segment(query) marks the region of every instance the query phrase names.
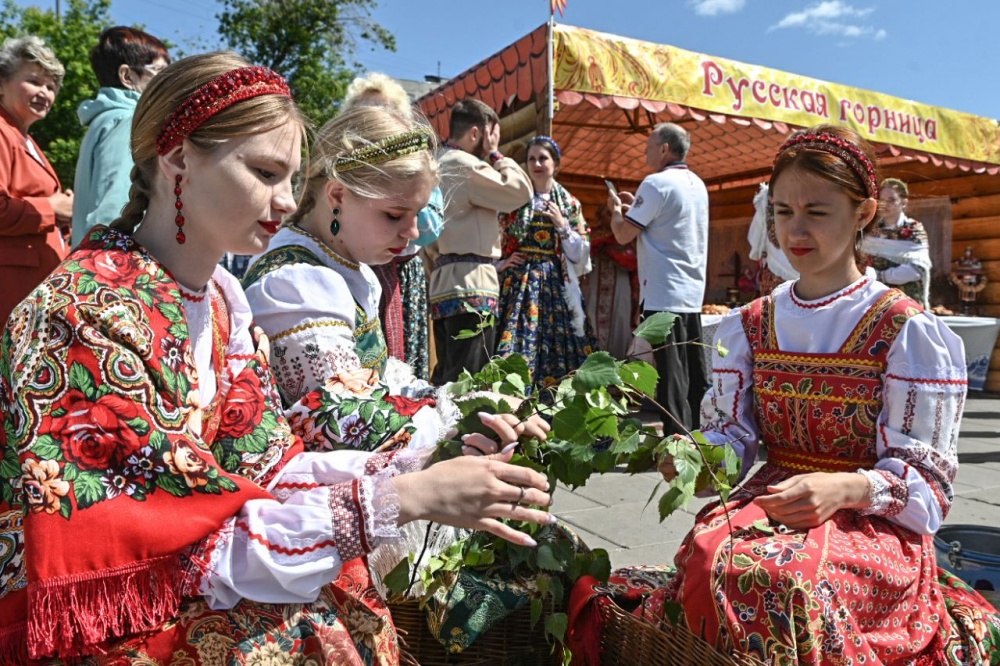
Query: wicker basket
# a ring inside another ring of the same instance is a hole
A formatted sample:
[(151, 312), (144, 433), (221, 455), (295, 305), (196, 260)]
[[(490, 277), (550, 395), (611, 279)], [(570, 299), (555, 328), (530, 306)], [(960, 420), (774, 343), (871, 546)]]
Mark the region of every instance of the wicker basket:
[(646, 664), (660, 666), (762, 666), (757, 660), (746, 656), (726, 656), (715, 649), (708, 643), (683, 626), (673, 626), (659, 627), (624, 610), (614, 603), (600, 605), (604, 624), (602, 639), (602, 666), (618, 666)]
[(554, 652), (545, 638), (542, 619), (533, 629), (531, 625), (530, 606), (517, 610), (477, 639), (469, 648), (458, 654), (450, 654), (446, 649), (428, 629), (425, 613), (415, 601), (388, 604), (395, 625), (400, 634), (403, 649), (421, 666), (558, 666), (561, 662), (558, 651)]

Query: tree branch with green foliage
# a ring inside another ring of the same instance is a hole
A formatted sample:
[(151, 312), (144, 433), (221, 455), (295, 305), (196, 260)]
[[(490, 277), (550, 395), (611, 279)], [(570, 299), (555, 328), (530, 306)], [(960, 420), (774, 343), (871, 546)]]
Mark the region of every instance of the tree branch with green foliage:
[[(461, 455), (460, 436), (474, 431), (495, 437), (476, 415), (480, 412), (515, 413), (523, 420), (536, 413), (550, 420), (552, 429), (544, 443), (534, 438), (523, 439), (511, 462), (532, 468), (547, 475), (552, 489), (559, 483), (575, 488), (585, 485), (592, 474), (607, 473), (622, 465), (628, 473), (648, 472), (670, 456), (677, 473), (672, 480), (658, 482), (650, 501), (666, 486), (658, 501), (660, 521), (688, 503), (699, 492), (712, 488), (724, 502), (739, 478), (741, 462), (730, 443), (721, 446), (711, 445), (697, 429), (690, 438), (663, 437), (632, 414), (641, 399), (652, 400), (659, 376), (654, 367), (642, 361), (616, 359), (606, 352), (595, 352), (576, 370), (542, 391), (527, 395), (532, 379), (525, 359), (517, 354), (495, 358), (477, 373), (464, 372), (450, 387), (462, 416), (457, 426), (458, 438), (441, 443), (436, 455), (440, 460)], [(566, 588), (563, 577), (570, 586), (583, 574), (606, 582), (610, 573), (609, 555), (604, 549), (577, 550), (558, 528), (517, 522), (516, 528), (531, 535), (539, 545), (535, 548), (516, 546), (489, 534), (477, 532), (429, 560), (427, 565), (415, 571), (415, 556), (401, 562), (385, 581), (391, 593), (405, 597), (418, 577), (423, 586), (422, 604), (449, 585), (461, 567), (503, 562), (520, 576), (540, 581), (531, 602), (532, 620), (539, 620), (546, 601), (557, 609), (563, 605)], [(661, 313), (646, 320), (634, 333), (655, 346), (665, 344), (676, 315)], [(566, 613), (556, 612), (547, 614), (544, 628), (549, 636), (562, 642), (567, 625)], [(501, 396), (513, 396), (521, 400), (516, 410)], [(665, 418), (672, 417), (659, 404)]]
[(222, 11), (218, 14), (220, 34), (228, 46), (256, 64), (269, 67), (287, 78), (296, 101), (307, 117), (319, 125), (335, 115), (338, 101), (343, 98), (347, 87), (361, 66), (349, 60), (361, 43), (369, 43), (373, 49), (395, 50), (395, 38), (383, 27), (371, 19), (370, 13), (378, 4), (373, 0), (221, 0)]

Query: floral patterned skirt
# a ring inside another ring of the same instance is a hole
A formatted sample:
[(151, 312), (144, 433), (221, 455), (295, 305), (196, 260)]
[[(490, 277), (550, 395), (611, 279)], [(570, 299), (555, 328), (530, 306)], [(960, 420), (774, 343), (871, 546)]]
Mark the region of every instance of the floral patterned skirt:
[(571, 312), (564, 298), (562, 265), (557, 257), (541, 257), (529, 254), (522, 265), (505, 270), (501, 276), (499, 335), (496, 353), (502, 357), (517, 352), (526, 358), (535, 385), (545, 386), (579, 367), (597, 344), (588, 324), (585, 337), (574, 334)]
[(773, 665), (812, 664), (961, 665), (1000, 664), (1000, 614), (964, 582), (936, 566), (932, 537), (918, 535), (883, 519), (841, 510), (821, 526), (808, 530), (791, 529), (773, 522), (751, 499), (776, 478), (764, 468), (724, 508), (717, 503), (705, 507), (676, 555), (677, 571), (669, 574), (636, 605), (635, 576), (627, 569), (612, 575), (628, 589), (636, 615), (658, 619), (678, 603), (687, 626), (724, 646)]
[(428, 283), (424, 264), (420, 255), (398, 264), (398, 271), (403, 312), (403, 332), (405, 351), (405, 359), (417, 378), (426, 380), (430, 379), (429, 364)]

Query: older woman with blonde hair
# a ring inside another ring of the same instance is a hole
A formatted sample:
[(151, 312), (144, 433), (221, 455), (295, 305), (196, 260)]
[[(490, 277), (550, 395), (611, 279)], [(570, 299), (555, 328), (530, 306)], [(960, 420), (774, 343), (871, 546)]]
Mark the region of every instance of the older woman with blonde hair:
[(0, 298), (0, 326), (5, 322), (12, 309), (57, 266), (68, 251), (63, 232), (70, 227), (74, 194), (69, 190), (63, 191), (57, 174), (28, 132), (31, 126), (49, 114), (62, 83), (65, 70), (51, 49), (38, 37), (28, 36), (5, 41), (0, 51), (0, 280), (5, 286)]

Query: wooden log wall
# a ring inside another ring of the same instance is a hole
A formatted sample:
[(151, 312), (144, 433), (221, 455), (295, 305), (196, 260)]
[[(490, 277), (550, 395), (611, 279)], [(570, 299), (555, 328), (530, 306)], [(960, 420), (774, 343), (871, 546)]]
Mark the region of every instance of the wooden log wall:
[[(982, 262), (988, 281), (987, 288), (979, 295), (977, 315), (1000, 318), (1000, 176), (984, 176), (976, 175), (943, 182), (953, 188), (951, 193), (953, 225), (952, 230), (952, 261), (957, 259), (964, 253), (966, 246), (971, 246), (974, 255)], [(986, 382), (985, 389), (991, 392), (1000, 392), (1000, 343), (994, 349)]]

